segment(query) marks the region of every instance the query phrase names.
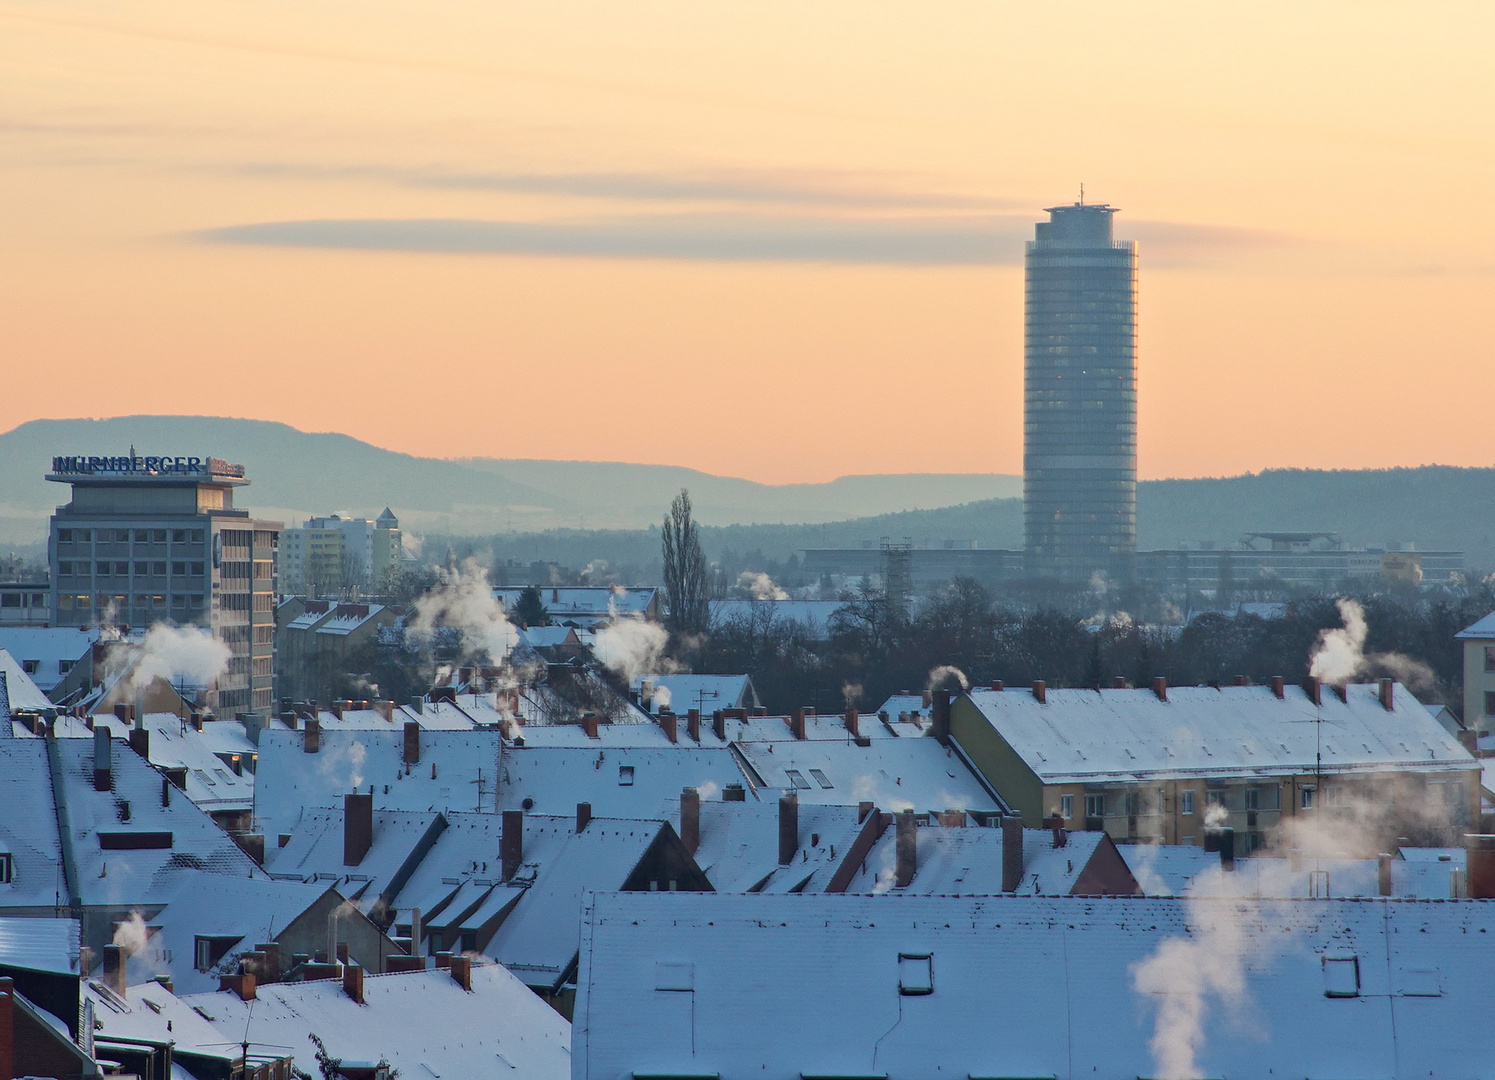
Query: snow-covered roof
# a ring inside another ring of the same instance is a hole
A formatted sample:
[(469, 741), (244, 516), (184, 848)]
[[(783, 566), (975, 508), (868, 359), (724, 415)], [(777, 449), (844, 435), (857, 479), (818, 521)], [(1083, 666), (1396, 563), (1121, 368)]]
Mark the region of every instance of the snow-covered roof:
[(793, 740), (769, 743), (742, 742), (735, 747), (753, 773), (755, 784), (779, 791), (796, 791), (801, 802), (853, 805), (867, 800), (888, 811), (914, 810), (920, 813), (953, 809), (992, 813), (1004, 809), (964, 759), (931, 737), (872, 739), (863, 747), (850, 740)]
[(402, 811), (374, 809), (371, 847), (354, 866), (345, 862), (345, 811), (343, 807), (310, 806), (302, 809), (285, 846), (279, 846), (279, 835), (266, 836), (265, 868), (276, 879), (331, 885), (366, 913), (372, 912), (386, 894), (393, 895), (402, 879), (414, 869), (430, 842), (446, 825), (439, 811)]
[(746, 801), (742, 802), (702, 801), (700, 808), (700, 836), (695, 858), (717, 892), (784, 892), (805, 888), (823, 892), (827, 882), (845, 860), (862, 828), (857, 806), (806, 804), (798, 809), (799, 846), (794, 860), (785, 867), (779, 863), (779, 807), (776, 799), (771, 802)]
[(1459, 632), (1455, 636), (1460, 639), (1490, 639), (1495, 640), (1495, 612), (1492, 612)]
[[(1195, 846), (1134, 844), (1118, 847), (1147, 896), (1183, 896), (1192, 888), (1199, 895), (1220, 895), (1227, 885), (1230, 891), (1256, 897), (1287, 899), (1375, 897), (1379, 892), (1377, 859), (1307, 858), (1281, 858), (1258, 855), (1236, 859), (1228, 882), (1220, 879), (1220, 855)], [(1463, 849), (1405, 849), (1391, 863), (1391, 896), (1413, 899), (1440, 900), (1457, 896), (1455, 877), (1463, 877), (1467, 857)]]
[(373, 604), (357, 604), (339, 603), (326, 620), (315, 628), (318, 635), (346, 636), (373, 620), (378, 620), (387, 609), (383, 605)]
[(230, 991), (186, 996), (181, 1001), (211, 1018), (228, 1040), (291, 1047), (299, 1070), (315, 1074), (315, 1051), (309, 1036), (317, 1033), (333, 1057), (373, 1063), (383, 1058), (405, 1078), (439, 1077), (452, 1078), (511, 1076), (518, 1080), (570, 1080), (570, 1024), (517, 979), (498, 965), (474, 964), (471, 969), (471, 992), (462, 990), (446, 969), (364, 976), (362, 1006), (352, 1001), (338, 979), (259, 985), (254, 1001), (246, 1002)]
[[(538, 589), (541, 601), (553, 621), (563, 621), (575, 616), (607, 617), (611, 614), (644, 614), (656, 600), (658, 589), (654, 587), (586, 586), (543, 586)], [(494, 598), (506, 608), (511, 610), (528, 587), (498, 587), (493, 590)]]
[(528, 745), (528, 728), (525, 747), (505, 749), (499, 795), (500, 808), (559, 814), (573, 813), (578, 802), (591, 802), (595, 815), (639, 819), (662, 819), (670, 817), (684, 787), (697, 787), (707, 797), (731, 784), (751, 785), (734, 750), (726, 746), (697, 746), (682, 737), (682, 745), (647, 746), (601, 744), (601, 740), (575, 748)]
[(1394, 685), (1392, 710), (1382, 707), (1376, 685), (1349, 685), (1343, 702), (1334, 690), (1324, 687), (1318, 707), (1300, 686), (1288, 686), (1280, 700), (1268, 686), (1168, 687), (1166, 702), (1149, 689), (1049, 689), (1042, 705), (1028, 689), (973, 689), (966, 697), (1043, 783), (1133, 780), (1144, 777), (1234, 775), (1250, 776), (1321, 770), (1328, 773), (1389, 767), (1427, 771), (1471, 770), (1477, 767), (1472, 757), (1401, 684)]
[(730, 622), (756, 620), (799, 623), (814, 639), (823, 639), (828, 636), (828, 627), (832, 615), (846, 604), (842, 601), (836, 600), (718, 600), (710, 602), (710, 620), (713, 627), (720, 627)]
[(570, 644), (579, 644), (580, 640), (575, 629), (567, 626), (536, 626), (518, 629), (520, 641), (532, 648), (552, 648)]
[[(846, 886), (845, 892), (875, 894), (893, 891), (912, 894), (981, 896), (1003, 893), (1003, 832), (997, 827), (918, 827), (915, 832), (915, 874), (908, 886), (896, 886), (896, 827), (888, 827)], [(1053, 833), (1047, 830), (1023, 830), (1023, 873), (1016, 892), (1026, 895), (1071, 896), (1098, 849), (1106, 845), (1116, 848), (1102, 832), (1068, 832), (1061, 847), (1055, 847)]]
[[(122, 998), (96, 980), (86, 980), (82, 988), (84, 1001), (92, 1005), (96, 1026), (95, 1043), (105, 1050), (110, 1043), (172, 1044), (176, 1053), (219, 1060), (226, 1073), (241, 1057), (239, 1037), (215, 1026), (188, 1004), (156, 981), (130, 987)], [(272, 1051), (257, 1051), (251, 1047), (250, 1064), (282, 1056)], [(173, 1080), (179, 1075), (189, 1077), (179, 1062), (174, 1062)]]
[(37, 662), (37, 670), (32, 676), (33, 681), (45, 692), (56, 686), (67, 675), (62, 665), (71, 666), (87, 654), (100, 637), (101, 630), (65, 627), (0, 627), (0, 649), (6, 650), (19, 662), (33, 661)]
[[(62, 918), (24, 918), (0, 917), (0, 967), (21, 969), (67, 975), (77, 975), (80, 951), (80, 926), (78, 920)], [(3, 899), (3, 890), (0, 890), (0, 906), (6, 906)]]
[[(66, 903), (67, 889), (62, 877), (57, 813), (48, 759), (49, 750), (58, 756), (79, 894), (83, 904), (124, 906), (163, 904), (183, 881), (205, 872), (243, 878), (264, 876), (256, 865), (210, 817), (179, 793), (163, 806), (163, 792), (175, 792), (158, 772), (119, 740), (111, 741), (111, 789), (100, 792), (94, 787), (94, 743), (79, 739), (0, 739), (0, 806), (0, 841), (22, 849), (31, 868), (17, 892), (42, 897), (50, 907), (59, 893)], [(18, 885), (0, 886), (0, 896)], [(17, 876), (24, 865), (17, 853)]]
[[(0, 647), (0, 676), (4, 681), (3, 687), (10, 711), (51, 712), (57, 708), (41, 690), (32, 678), (6, 649)], [(0, 731), (0, 737), (4, 737), (6, 733)]]
[(304, 730), (268, 729), (261, 733), (255, 787), (255, 826), (266, 834), (269, 847), (277, 834), (294, 832), (303, 807), (342, 806), (343, 796), (355, 789), (374, 794), (374, 806), (381, 810), (471, 810), (495, 805), (501, 739), (498, 730), (421, 731), (419, 761), (405, 765), (403, 723), (381, 723), (383, 729), (321, 730), (317, 753), (305, 752), (306, 734)]
[[(185, 994), (218, 990), (220, 974), (237, 974), (239, 957), (261, 943), (272, 941), (332, 887), (328, 885), (263, 879), (247, 880), (201, 875), (176, 890), (162, 910), (148, 921), (151, 928), (160, 928), (151, 934), (144, 948), (126, 959), (127, 984), (145, 983), (159, 975), (169, 975), (177, 992)], [(237, 939), (210, 970), (200, 972), (196, 967), (195, 938)]]
[[(634, 676), (630, 682), (630, 691), (640, 695), (641, 703), (648, 699), (647, 710), (656, 714), (666, 707), (683, 716), (690, 709), (698, 709), (708, 719), (715, 710), (731, 708), (750, 708), (756, 706), (757, 699), (749, 675), (647, 674)], [(648, 694), (642, 693), (647, 685)]]
[[(1483, 902), (1299, 901), (886, 896), (623, 894), (593, 895), (585, 907), (573, 1044), (574, 1080), (610, 1080), (627, 1075), (1064, 1077), (1099, 1076), (1224, 1076), (1246, 1080), (1298, 1077), (1485, 1075), (1491, 1062), (1484, 1021), (1495, 954), (1495, 904)], [(1193, 1028), (1185, 1020), (1199, 1021), (1197, 1054), (1188, 1054)], [(1222, 1002), (1213, 987), (1240, 994)]]
[[(728, 740), (739, 743), (795, 741), (791, 716), (764, 716), (725, 719), (725, 730)], [(857, 736), (874, 740), (888, 738), (917, 738), (927, 733), (928, 723), (915, 718), (900, 720), (897, 713), (891, 714), (888, 722), (883, 723), (876, 713), (859, 713), (857, 720)], [(854, 738), (847, 726), (846, 718), (843, 714), (826, 713), (804, 715), (805, 740), (852, 743)]]

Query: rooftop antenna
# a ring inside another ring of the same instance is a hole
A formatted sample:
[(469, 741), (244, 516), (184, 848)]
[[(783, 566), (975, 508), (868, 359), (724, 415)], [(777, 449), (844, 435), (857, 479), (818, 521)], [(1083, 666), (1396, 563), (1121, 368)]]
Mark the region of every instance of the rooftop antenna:
[(1082, 181), (1079, 188), (1079, 201), (1078, 205), (1084, 206), (1084, 186)]

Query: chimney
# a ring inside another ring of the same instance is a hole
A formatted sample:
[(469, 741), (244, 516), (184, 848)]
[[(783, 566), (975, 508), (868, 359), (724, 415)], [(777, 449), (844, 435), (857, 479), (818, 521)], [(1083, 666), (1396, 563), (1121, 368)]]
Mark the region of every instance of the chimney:
[(1244, 687), (1249, 685), (1249, 681), (1247, 675), (1239, 674), (1233, 677), (1233, 685), (1237, 687)]
[(844, 718), (845, 727), (850, 736), (854, 739), (860, 738), (859, 723), (859, 711), (853, 708), (849, 708), (846, 712)]
[(781, 796), (779, 802), (779, 865), (785, 865), (791, 863), (798, 848), (798, 802), (796, 793), (790, 792)]
[(502, 880), (506, 882), (512, 879), (523, 861), (523, 843), (524, 814), (522, 810), (505, 810), (502, 815), (500, 848)]
[(394, 705), (391, 700), (377, 699), (373, 703), (374, 710), (387, 723), (393, 723), (393, 711)]
[(320, 746), (320, 722), (314, 718), (309, 718), (305, 721), (303, 750), (307, 753), (318, 753)]
[(114, 713), (117, 719), (126, 725), (130, 725), (132, 721), (131, 707), (128, 703), (118, 702), (114, 707)]
[(280, 944), (276, 942), (269, 942), (256, 945), (255, 950), (262, 955), (261, 970), (255, 973), (260, 982), (271, 983), (280, 981), (282, 953)]
[(372, 794), (349, 793), (345, 795), (344, 866), (358, 866), (372, 846)]
[(917, 866), (917, 821), (911, 809), (897, 814), (895, 833), (895, 880), (897, 887), (907, 887), (915, 877)]
[(726, 785), (723, 789), (722, 798), (722, 802), (745, 802), (745, 789), (742, 784), (734, 783)]
[(1377, 859), (1377, 873), (1378, 895), (1384, 897), (1392, 896), (1392, 855), (1387, 853), (1380, 853)]
[(1272, 676), (1270, 680), (1270, 687), (1274, 696), (1280, 700), (1284, 699), (1285, 693), (1285, 679), (1281, 676)]
[(403, 760), (406, 765), (412, 765), (418, 763), (420, 759), (420, 724), (415, 721), (405, 721), (403, 731)]
[(350, 963), (349, 946), (347, 942), (337, 942), (335, 948), (335, 954), (337, 962), (341, 965), (346, 966)]
[(411, 697), (409, 704), (409, 709), (418, 715), (423, 714), (424, 697), (420, 695)]
[(471, 992), (471, 960), (467, 955), (451, 955), (449, 971), (452, 977), (464, 991)]
[(349, 702), (339, 699), (333, 701), (330, 710), (339, 722), (343, 720), (345, 711), (350, 704)]
[(1039, 704), (1046, 704), (1046, 685), (1044, 681), (1040, 680), (1035, 680), (1032, 685), (1032, 695)]
[(592, 805), (588, 802), (578, 802), (576, 809), (576, 832), (580, 833), (584, 831), (592, 818)]
[(364, 1004), (364, 969), (360, 966), (352, 964), (344, 964), (342, 978), (344, 991), (351, 1000), (360, 1005)]
[(1229, 872), (1235, 870), (1235, 858), (1234, 829), (1230, 827), (1220, 827), (1218, 831), (1218, 848), (1222, 870)]
[(1475, 899), (1495, 899), (1495, 834), (1466, 834), (1466, 881), (1467, 897)]
[(790, 717), (789, 728), (795, 740), (806, 740), (806, 734), (805, 709), (802, 707), (794, 709)]
[(868, 816), (874, 809), (874, 803), (870, 801), (861, 801), (858, 805), (858, 823), (859, 825), (865, 822)]
[(693, 857), (699, 846), (700, 822), (700, 795), (697, 787), (685, 787), (682, 792), (681, 801), (681, 824), (680, 837), (688, 853)]
[(595, 739), (599, 738), (599, 723), (597, 715), (592, 712), (587, 712), (583, 714), (581, 723), (587, 737), (591, 739)]
[(422, 941), (424, 930), (422, 908), (416, 907), (411, 910), (410, 955), (423, 958)]
[(1113, 678), (1113, 689), (1127, 689), (1127, 679), (1123, 676), (1117, 676)]
[(1067, 832), (1064, 826), (1064, 820), (1061, 815), (1055, 814), (1044, 822), (1045, 826), (1052, 831), (1053, 841), (1053, 847), (1057, 849), (1067, 845)]
[(263, 866), (265, 857), (265, 836), (261, 834), (232, 834), (232, 837), (240, 848), (258, 865)]
[(922, 692), (921, 701), (921, 708), (927, 710), (931, 708), (932, 704), (932, 696), (931, 691), (927, 690)]
[(725, 713), (721, 710), (714, 710), (712, 720), (712, 727), (718, 739), (722, 741), (726, 741), (726, 722)]
[(108, 988), (122, 998), (126, 996), (126, 976), (125, 955), (122, 947), (115, 944), (104, 945), (103, 956), (103, 981)]
[(128, 741), (130, 748), (144, 760), (149, 761), (149, 742), (150, 734), (149, 729), (142, 727), (135, 727), (128, 732)]
[(169, 808), (171, 804), (171, 798), (172, 780), (167, 776), (163, 774), (161, 780), (161, 804), (163, 808)]
[(1152, 688), (1155, 695), (1159, 701), (1167, 702), (1167, 681), (1165, 677), (1161, 676), (1156, 676), (1152, 681)]
[(1002, 692), (1005, 688), (1003, 681), (999, 680), (995, 680), (990, 685), (990, 689), (994, 692)]
[(950, 726), (951, 696), (949, 690), (935, 690), (932, 695), (931, 718), (931, 734), (943, 745), (948, 744), (950, 736)]
[(1382, 677), (1378, 684), (1378, 696), (1381, 706), (1387, 711), (1394, 711), (1394, 683), (1392, 679)]
[(663, 711), (658, 716), (658, 723), (665, 736), (671, 744), (676, 744), (678, 740), (678, 718), (673, 712)]
[(1310, 675), (1304, 679), (1302, 686), (1306, 695), (1315, 706), (1321, 706), (1321, 683), (1318, 678)]
[(250, 973), (240, 973), (233, 975), (222, 975), (219, 980), (220, 984), (219, 991), (230, 990), (234, 992), (245, 1002), (256, 1000), (256, 976)]
[(1022, 881), (1024, 861), (1023, 856), (1023, 825), (1021, 819), (1016, 817), (1004, 817), (1001, 823), (1002, 847), (1002, 888), (1004, 892), (1015, 892)]
[(701, 740), (701, 732), (700, 725), (701, 717), (699, 708), (693, 708), (688, 710), (687, 714), (687, 732), (690, 739), (694, 742), (699, 744)]

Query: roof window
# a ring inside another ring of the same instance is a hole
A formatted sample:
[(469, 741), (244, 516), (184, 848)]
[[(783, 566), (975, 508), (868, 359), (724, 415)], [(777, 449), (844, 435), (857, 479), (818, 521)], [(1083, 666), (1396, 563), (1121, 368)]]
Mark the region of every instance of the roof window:
[(1351, 955), (1338, 957), (1324, 956), (1321, 961), (1324, 975), (1325, 996), (1333, 998), (1351, 998), (1360, 996), (1360, 980), (1357, 956)]
[(932, 954), (911, 954), (899, 953), (898, 958), (899, 982), (899, 994), (905, 996), (920, 996), (932, 994), (933, 990), (932, 973)]
[(786, 774), (792, 785), (796, 789), (809, 789), (811, 786), (800, 771), (796, 769), (787, 769)]
[(815, 781), (824, 789), (830, 789), (834, 787), (822, 770), (812, 768), (809, 773)]
[(624, 765), (619, 767), (619, 777), (618, 782), (620, 786), (632, 786), (634, 783), (634, 766)]

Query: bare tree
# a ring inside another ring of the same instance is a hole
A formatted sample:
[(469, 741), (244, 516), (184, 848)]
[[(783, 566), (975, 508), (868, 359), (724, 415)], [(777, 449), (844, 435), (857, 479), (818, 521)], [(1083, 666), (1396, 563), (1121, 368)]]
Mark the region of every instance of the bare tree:
[(700, 633), (706, 629), (709, 619), (708, 597), (709, 575), (706, 560), (701, 547), (698, 528), (692, 517), (692, 507), (688, 491), (684, 488), (673, 501), (669, 513), (662, 526), (663, 577), (669, 609), (668, 626), (678, 634)]

